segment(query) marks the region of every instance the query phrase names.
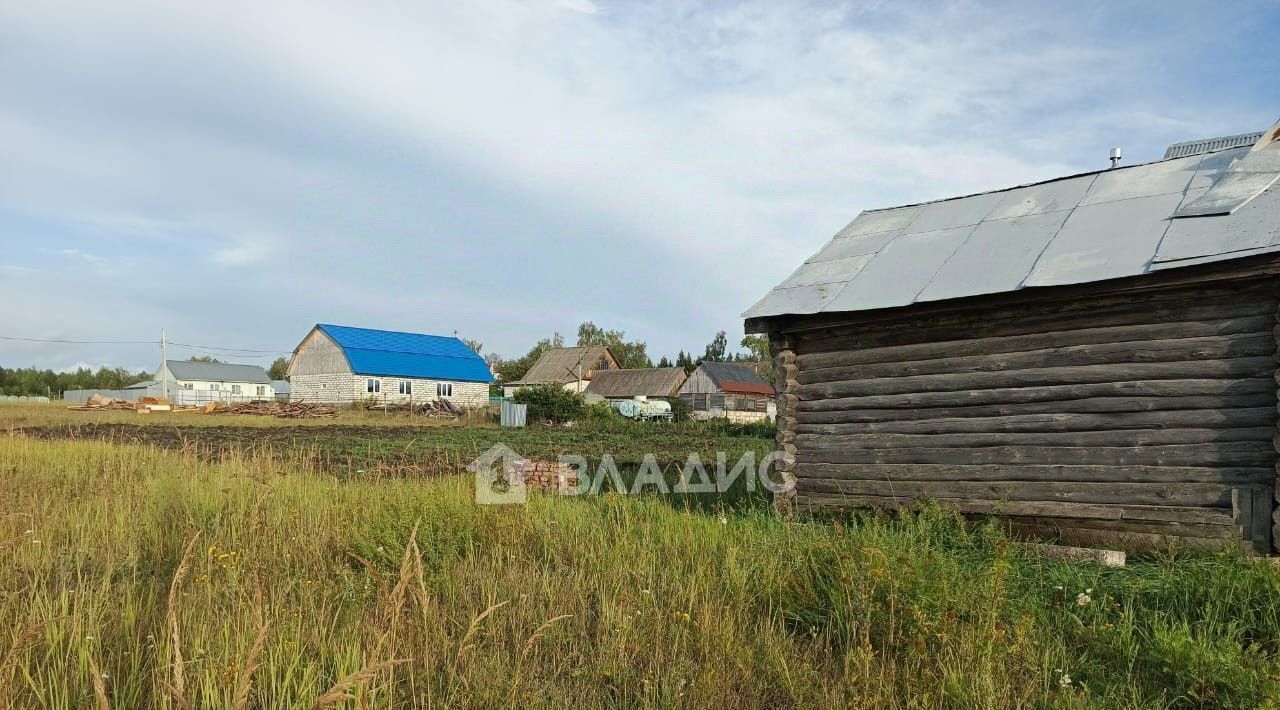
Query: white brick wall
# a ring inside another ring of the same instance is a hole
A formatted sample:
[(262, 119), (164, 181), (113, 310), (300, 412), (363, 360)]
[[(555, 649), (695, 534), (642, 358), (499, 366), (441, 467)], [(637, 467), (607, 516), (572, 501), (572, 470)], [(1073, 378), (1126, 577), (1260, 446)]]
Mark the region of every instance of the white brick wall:
[[(291, 401), (335, 403), (348, 403), (373, 397), (386, 402), (426, 402), (437, 398), (437, 383), (449, 381), (411, 378), (385, 377), (370, 377), (348, 373), (335, 374), (320, 374), (294, 375), (291, 379)], [(464, 382), (452, 382), (452, 396), (446, 398), (463, 409), (487, 406), (489, 388), (486, 383)], [(367, 393), (367, 382), (370, 378), (380, 381), (380, 393), (374, 394)], [(411, 382), (412, 395), (400, 395), (400, 382)]]

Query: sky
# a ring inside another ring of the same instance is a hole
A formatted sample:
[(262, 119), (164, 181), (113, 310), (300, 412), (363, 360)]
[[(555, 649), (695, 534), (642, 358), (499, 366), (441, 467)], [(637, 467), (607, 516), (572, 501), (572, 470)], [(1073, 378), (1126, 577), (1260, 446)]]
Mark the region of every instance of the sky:
[(160, 330), (176, 343), (170, 357), (204, 354), (263, 365), (293, 349), (316, 322), (463, 336), (510, 357), (557, 331), (571, 338), (586, 319), (647, 342), (652, 357), (702, 349), (718, 329), (741, 338), (742, 313), (861, 211), (1005, 187), (1105, 167), (1110, 147), (1123, 146), (1126, 164), (1158, 159), (1171, 142), (1265, 129), (1278, 119), (1280, 2), (1241, 2), (1226, 17), (1217, 3), (729, 2), (566, 0), (435, 2), (80, 2), (0, 0), (0, 366), (156, 368)]

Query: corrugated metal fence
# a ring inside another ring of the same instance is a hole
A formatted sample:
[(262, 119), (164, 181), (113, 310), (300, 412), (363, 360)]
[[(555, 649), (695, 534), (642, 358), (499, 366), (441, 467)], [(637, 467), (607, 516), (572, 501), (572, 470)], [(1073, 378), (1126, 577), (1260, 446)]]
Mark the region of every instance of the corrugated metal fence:
[(513, 427), (518, 428), (525, 427), (527, 423), (527, 404), (517, 404), (503, 399), (500, 406), (500, 423), (502, 427)]

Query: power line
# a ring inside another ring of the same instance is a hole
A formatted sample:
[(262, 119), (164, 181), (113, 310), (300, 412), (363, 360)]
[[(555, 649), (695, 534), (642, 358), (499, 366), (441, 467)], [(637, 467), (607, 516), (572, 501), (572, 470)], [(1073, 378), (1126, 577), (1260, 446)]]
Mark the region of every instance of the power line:
[(160, 341), (122, 341), (98, 340), (47, 339), (29, 338), (6, 336), (0, 336), (0, 340), (30, 342), (53, 343), (86, 344), (121, 344), (150, 345), (158, 345)]
[[(123, 345), (161, 345), (159, 340), (91, 340), (69, 339), (34, 338), (11, 336), (0, 336), (0, 340), (24, 342), (68, 344), (100, 344)], [(293, 351), (232, 348), (219, 346), (203, 345), (170, 342), (169, 345), (179, 346), (197, 350), (215, 351), (224, 354), (248, 356), (288, 355)]]

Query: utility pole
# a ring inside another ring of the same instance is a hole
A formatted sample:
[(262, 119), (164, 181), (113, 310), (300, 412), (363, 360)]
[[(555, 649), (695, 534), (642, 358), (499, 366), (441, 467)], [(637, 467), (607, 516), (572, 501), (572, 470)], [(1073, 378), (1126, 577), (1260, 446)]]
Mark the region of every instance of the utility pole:
[(161, 337), (162, 365), (160, 369), (160, 373), (162, 381), (162, 394), (163, 398), (167, 403), (169, 400), (168, 378), (167, 363), (167, 342), (166, 331), (162, 327)]

